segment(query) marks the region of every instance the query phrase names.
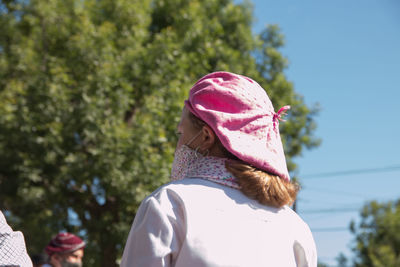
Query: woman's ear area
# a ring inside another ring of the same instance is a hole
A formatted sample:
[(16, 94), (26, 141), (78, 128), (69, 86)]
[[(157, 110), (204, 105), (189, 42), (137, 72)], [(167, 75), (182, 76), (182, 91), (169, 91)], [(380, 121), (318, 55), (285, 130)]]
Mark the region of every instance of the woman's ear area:
[(211, 149), (214, 145), (216, 141), (216, 136), (214, 132), (209, 125), (204, 125), (201, 130), (202, 132), (201, 139), (202, 137), (202, 144), (201, 149), (206, 150), (211, 150)]

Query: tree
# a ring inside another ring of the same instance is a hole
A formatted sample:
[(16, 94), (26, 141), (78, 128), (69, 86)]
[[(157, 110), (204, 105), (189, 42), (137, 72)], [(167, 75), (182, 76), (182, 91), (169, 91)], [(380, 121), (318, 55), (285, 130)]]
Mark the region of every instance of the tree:
[(358, 225), (353, 221), (350, 228), (355, 237), (355, 245), (353, 248), (355, 255), (354, 266), (359, 267), (391, 267), (400, 266), (400, 199), (394, 202), (380, 203), (374, 201), (365, 205), (361, 212), (361, 219)]
[(336, 257), (337, 265), (339, 267), (346, 267), (348, 266), (347, 262), (348, 264), (348, 260), (346, 256), (342, 253), (341, 253)]
[(282, 129), (290, 170), (296, 170), (292, 158), (301, 154), (303, 147), (310, 148), (318, 144), (313, 135), (315, 109), (305, 106), (301, 96), (297, 94), (283, 72), (287, 65), (279, 50), (283, 43), (283, 37), (276, 26), (271, 26), (258, 37), (251, 34), (252, 9), (249, 4), (235, 4), (230, 0), (171, 0), (161, 1), (139, 0), (2, 0), (0, 4), (0, 116), (0, 207), (6, 214), (13, 227), (24, 231), (29, 251), (34, 254), (40, 252), (53, 235), (61, 230), (79, 233), (89, 242), (85, 254), (85, 266), (116, 266), (116, 261), (120, 256), (138, 205), (149, 192), (168, 180), (176, 140), (175, 131), (183, 101), (193, 83), (204, 74), (217, 70), (226, 70), (247, 75), (260, 82), (270, 95), (276, 107), (286, 104), (292, 105), (292, 111)]

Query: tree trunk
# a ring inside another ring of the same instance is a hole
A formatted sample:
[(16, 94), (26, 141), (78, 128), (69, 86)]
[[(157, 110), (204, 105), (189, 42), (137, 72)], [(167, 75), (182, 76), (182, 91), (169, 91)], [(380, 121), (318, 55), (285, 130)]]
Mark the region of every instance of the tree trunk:
[(118, 267), (117, 262), (116, 264), (117, 256), (116, 249), (116, 245), (113, 240), (109, 240), (109, 242), (107, 242), (107, 240), (102, 239), (101, 249), (102, 253), (102, 257), (101, 264), (102, 267)]

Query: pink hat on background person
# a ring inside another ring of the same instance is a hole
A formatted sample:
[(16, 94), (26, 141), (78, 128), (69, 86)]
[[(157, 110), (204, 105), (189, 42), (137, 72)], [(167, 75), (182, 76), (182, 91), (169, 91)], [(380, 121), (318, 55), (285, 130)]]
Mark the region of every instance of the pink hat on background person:
[(55, 253), (66, 253), (75, 251), (85, 247), (85, 243), (82, 239), (75, 235), (70, 233), (64, 232), (65, 233), (60, 233), (55, 236), (49, 243), (46, 247), (45, 251), (49, 256)]
[(196, 116), (208, 124), (213, 130), (225, 148), (230, 152), (241, 160), (259, 169), (278, 176), (283, 179), (289, 181), (290, 177), (288, 173), (284, 152), (279, 132), (279, 121), (282, 113), (291, 107), (287, 106), (281, 108), (276, 114), (270, 100), (264, 89), (256, 81), (244, 76), (227, 72), (215, 72), (207, 75), (197, 81), (190, 91), (188, 100), (185, 101), (185, 106)]

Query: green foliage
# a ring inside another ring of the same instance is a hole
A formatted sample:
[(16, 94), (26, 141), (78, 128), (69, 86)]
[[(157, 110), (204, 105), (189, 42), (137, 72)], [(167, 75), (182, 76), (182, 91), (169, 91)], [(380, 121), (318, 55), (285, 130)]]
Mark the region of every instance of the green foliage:
[(252, 9), (249, 4), (235, 4), (230, 0), (165, 0), (161, 1), (139, 0), (8, 0), (0, 2), (0, 114), (0, 208), (8, 211), (8, 219), (14, 227), (24, 232), (30, 253), (39, 253), (53, 235), (61, 230), (79, 233), (88, 241), (85, 259), (85, 266), (116, 266), (116, 261), (120, 256), (138, 205), (147, 194), (163, 183), (167, 182), (176, 139), (174, 132), (184, 100), (191, 85), (200, 77), (214, 70), (226, 70), (250, 76), (266, 88), (276, 108), (289, 103), (292, 107), (288, 121), (282, 124), (282, 132), (291, 172), (296, 167), (291, 159), (301, 154), (303, 147), (311, 148), (319, 143), (313, 136), (315, 108), (307, 107), (283, 73), (288, 61), (278, 52), (284, 41), (277, 26), (268, 27), (259, 37), (251, 34)]
[(361, 213), (361, 219), (358, 225), (352, 221), (351, 230), (356, 237), (356, 243), (352, 250), (356, 253), (356, 258), (354, 264), (357, 267), (391, 267), (400, 266), (400, 200), (395, 202), (381, 203), (374, 201), (364, 206)]
[(347, 262), (348, 264), (348, 260), (346, 256), (342, 253), (340, 253), (336, 258), (337, 263), (337, 267), (346, 267), (348, 266)]

